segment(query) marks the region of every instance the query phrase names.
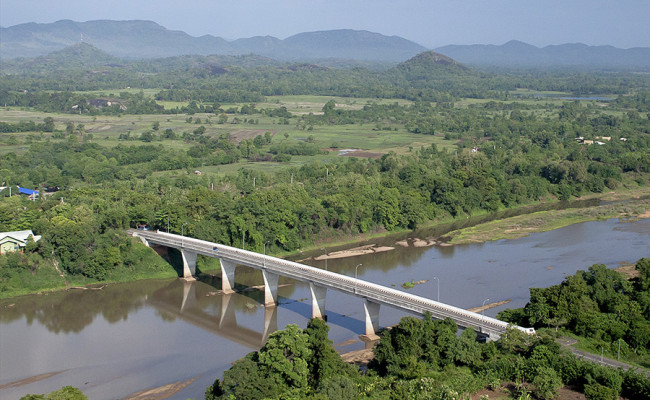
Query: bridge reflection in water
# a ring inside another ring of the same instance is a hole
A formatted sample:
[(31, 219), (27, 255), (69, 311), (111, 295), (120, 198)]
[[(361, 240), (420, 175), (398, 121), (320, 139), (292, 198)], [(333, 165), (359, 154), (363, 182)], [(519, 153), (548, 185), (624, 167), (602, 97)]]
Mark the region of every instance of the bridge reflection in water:
[[(218, 294), (217, 302), (212, 298), (214, 293), (209, 291), (212, 287), (202, 282), (178, 280), (165, 287), (154, 292), (147, 300), (148, 304), (154, 307), (164, 315), (173, 317), (247, 347), (256, 350), (263, 346), (270, 334), (278, 330), (277, 307), (264, 307), (264, 322), (258, 331), (237, 324), (237, 310), (244, 310), (251, 299), (238, 293)], [(198, 286), (204, 286), (203, 290), (197, 295)], [(214, 313), (207, 312), (212, 308)], [(202, 302), (201, 299), (210, 299)]]

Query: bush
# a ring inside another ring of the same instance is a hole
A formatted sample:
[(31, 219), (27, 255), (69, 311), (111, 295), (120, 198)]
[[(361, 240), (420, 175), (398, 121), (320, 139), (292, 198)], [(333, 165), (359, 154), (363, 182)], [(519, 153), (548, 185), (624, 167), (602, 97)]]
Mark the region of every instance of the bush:
[(556, 371), (549, 367), (541, 367), (537, 369), (537, 373), (532, 382), (535, 387), (534, 392), (537, 397), (541, 399), (548, 400), (555, 398), (558, 394), (558, 390), (563, 386), (562, 382)]
[(616, 400), (618, 397), (614, 389), (596, 383), (588, 385), (585, 385), (584, 392), (585, 396), (587, 400)]

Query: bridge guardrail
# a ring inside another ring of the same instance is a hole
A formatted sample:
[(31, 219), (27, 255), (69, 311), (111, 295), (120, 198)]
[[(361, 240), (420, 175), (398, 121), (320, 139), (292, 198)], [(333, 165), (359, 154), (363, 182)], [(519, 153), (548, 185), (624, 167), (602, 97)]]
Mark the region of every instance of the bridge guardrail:
[[(298, 263), (264, 255), (254, 252), (202, 240), (162, 232), (132, 231), (135, 236), (139, 236), (158, 244), (190, 250), (202, 255), (227, 259), (236, 263), (281, 274), (292, 278), (363, 297), (375, 302), (393, 306), (421, 314), (428, 310), (437, 318), (445, 318), (449, 317), (457, 321), (461, 326), (479, 328), (480, 331), (490, 331), (503, 333), (510, 325), (502, 321), (465, 310), (454, 306), (448, 305), (369, 282)], [(515, 327), (525, 332), (531, 333), (530, 329)]]

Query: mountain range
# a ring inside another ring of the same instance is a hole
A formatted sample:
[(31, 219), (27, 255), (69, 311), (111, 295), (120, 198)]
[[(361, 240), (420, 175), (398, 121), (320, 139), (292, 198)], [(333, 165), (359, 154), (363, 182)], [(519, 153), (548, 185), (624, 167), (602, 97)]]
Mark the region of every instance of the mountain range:
[(650, 67), (650, 48), (642, 47), (627, 49), (621, 49), (610, 46), (590, 46), (580, 43), (552, 45), (541, 48), (518, 41), (513, 40), (499, 46), (491, 45), (451, 45), (438, 48), (435, 51), (446, 55), (464, 64), (473, 65), (482, 65), (522, 67), (582, 66), (598, 68), (627, 68)]
[[(112, 56), (127, 59), (140, 59), (170, 57), (182, 55), (209, 55), (232, 56), (253, 54), (280, 61), (299, 62), (311, 62), (319, 60), (337, 61), (345, 65), (344, 60), (354, 60), (358, 63), (370, 62), (396, 64), (429, 50), (418, 44), (397, 36), (388, 36), (367, 31), (346, 29), (301, 33), (282, 40), (271, 36), (259, 36), (228, 41), (222, 38), (209, 35), (194, 37), (184, 32), (171, 30), (151, 21), (117, 21), (103, 20), (83, 22), (63, 20), (47, 24), (28, 23), (0, 29), (0, 59), (43, 56), (81, 42), (88, 43)], [(462, 64), (515, 67), (535, 67), (566, 66), (604, 68), (633, 68), (650, 69), (650, 48), (619, 49), (611, 46), (589, 46), (582, 44), (566, 44), (539, 48), (519, 41), (511, 41), (503, 45), (452, 45), (436, 48), (436, 52), (448, 56)]]
[(0, 58), (34, 57), (44, 55), (83, 41), (112, 55), (128, 59), (155, 58), (183, 55), (232, 55), (255, 54), (285, 61), (304, 61), (328, 58), (353, 59), (368, 61), (398, 62), (403, 61), (428, 49), (415, 43), (396, 36), (390, 37), (366, 31), (347, 30), (301, 33), (282, 40), (269, 36), (261, 36), (231, 41), (209, 35), (193, 37), (183, 32), (169, 30), (151, 21), (111, 21), (105, 20), (82, 22), (63, 20), (48, 24), (27, 23), (0, 29)]

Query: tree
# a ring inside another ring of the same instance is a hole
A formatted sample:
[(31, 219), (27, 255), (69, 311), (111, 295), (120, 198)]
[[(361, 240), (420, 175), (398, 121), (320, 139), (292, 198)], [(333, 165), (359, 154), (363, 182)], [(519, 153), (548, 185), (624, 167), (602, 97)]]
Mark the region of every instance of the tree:
[(54, 118), (50, 117), (46, 117), (45, 119), (44, 117), (44, 124), (43, 122), (42, 130), (45, 132), (54, 132), (55, 129)]
[(323, 113), (327, 116), (331, 114), (334, 110), (336, 105), (334, 100), (329, 100), (322, 108)]
[(479, 344), (477, 341), (477, 335), (473, 328), (466, 328), (461, 334), (456, 344), (454, 352), (454, 361), (459, 365), (466, 365), (473, 366), (480, 362), (481, 358), (481, 349)]
[(308, 323), (307, 327), (304, 332), (308, 335), (308, 345), (311, 352), (311, 356), (308, 360), (310, 374), (309, 378), (311, 386), (316, 389), (320, 388), (326, 381), (342, 374), (349, 369), (349, 365), (345, 364), (332, 345), (332, 341), (328, 339), (329, 326), (323, 321), (313, 317)]
[(539, 367), (536, 372), (535, 377), (532, 382), (535, 387), (534, 392), (537, 397), (541, 399), (548, 400), (556, 398), (559, 390), (564, 384), (554, 369), (550, 367)]
[(221, 385), (213, 384), (211, 391), (215, 394), (222, 392), (226, 396), (232, 394), (238, 399), (248, 399), (252, 400), (277, 397), (283, 393), (295, 390), (301, 391), (308, 391), (309, 387), (308, 383), (309, 369), (308, 361), (312, 356), (308, 341), (308, 336), (296, 325), (290, 324), (282, 331), (278, 331), (272, 334), (265, 345), (259, 351), (251, 353), (244, 358), (236, 362), (228, 371), (224, 372), (224, 379)]
[(56, 391), (50, 393), (46, 395), (33, 395), (29, 394), (21, 398), (21, 400), (36, 400), (40, 399), (49, 400), (88, 400), (87, 396), (84, 395), (82, 391), (77, 388), (70, 386), (64, 386), (64, 387)]

